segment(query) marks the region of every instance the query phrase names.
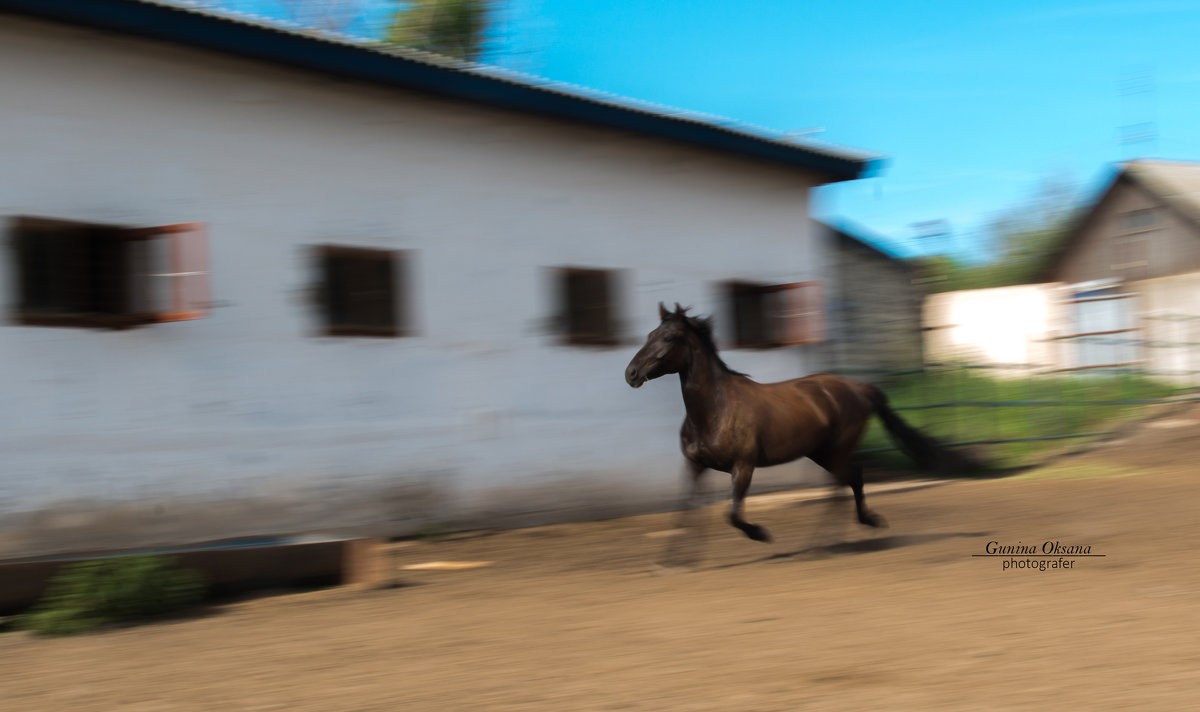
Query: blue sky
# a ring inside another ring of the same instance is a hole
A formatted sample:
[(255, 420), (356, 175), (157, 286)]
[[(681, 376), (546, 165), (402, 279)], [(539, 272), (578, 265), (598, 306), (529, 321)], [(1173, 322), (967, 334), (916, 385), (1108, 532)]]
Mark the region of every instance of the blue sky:
[[(882, 176), (822, 189), (816, 209), (817, 217), (852, 221), (907, 253), (923, 251), (912, 224), (944, 219), (953, 231), (955, 245), (977, 256), (987, 254), (987, 221), (998, 212), (1019, 206), (1050, 180), (1071, 182), (1084, 201), (1100, 187), (1114, 162), (1143, 155), (1200, 161), (1200, 3), (1160, 0), (1098, 2), (1010, 0), (1004, 3), (928, 0), (918, 4), (879, 0), (758, 0), (738, 4), (727, 0), (510, 0), (498, 3), (491, 62), (551, 79), (784, 131), (820, 129), (819, 140), (887, 155)], [(367, 36), (382, 27), (396, 0), (360, 0), (354, 31)], [(286, 17), (283, 0), (210, 0), (245, 11)], [(1153, 124), (1157, 139), (1122, 145), (1121, 126)]]

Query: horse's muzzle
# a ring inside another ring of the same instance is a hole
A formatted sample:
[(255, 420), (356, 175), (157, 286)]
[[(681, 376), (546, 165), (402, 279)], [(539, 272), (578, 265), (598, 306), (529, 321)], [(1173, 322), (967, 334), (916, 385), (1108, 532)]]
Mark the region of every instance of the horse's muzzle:
[(645, 377), (632, 363), (625, 371), (625, 378), (628, 384), (634, 388), (638, 388), (645, 383), (647, 379)]

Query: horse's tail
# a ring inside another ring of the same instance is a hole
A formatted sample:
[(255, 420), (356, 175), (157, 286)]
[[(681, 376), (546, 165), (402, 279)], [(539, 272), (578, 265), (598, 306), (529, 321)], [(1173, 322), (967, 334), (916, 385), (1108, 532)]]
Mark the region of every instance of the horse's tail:
[(985, 469), (986, 465), (979, 459), (965, 452), (953, 451), (906, 422), (889, 406), (887, 397), (880, 389), (868, 385), (869, 393), (874, 409), (891, 437), (898, 447), (921, 468), (941, 473), (958, 474)]

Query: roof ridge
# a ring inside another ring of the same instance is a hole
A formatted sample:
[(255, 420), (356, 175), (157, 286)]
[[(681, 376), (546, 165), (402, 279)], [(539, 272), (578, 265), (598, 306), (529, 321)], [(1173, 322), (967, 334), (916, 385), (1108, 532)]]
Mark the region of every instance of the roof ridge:
[[(806, 138), (801, 140), (784, 132), (706, 113), (677, 108), (490, 65), (465, 61), (413, 48), (402, 47), (328, 31), (223, 8), (217, 10), (191, 0), (0, 0), (0, 8), (77, 24), (112, 29), (225, 53), (283, 62), (307, 69), (339, 73), (374, 82), (435, 92), (480, 103), (586, 121), (805, 168), (839, 180), (868, 176), (878, 171), (885, 159), (884, 155)], [(295, 47), (275, 42), (248, 43), (237, 29), (271, 33), (372, 56), (380, 60), (390, 58), (422, 67), (361, 67), (343, 57), (330, 61), (328, 52), (298, 53)], [(480, 82), (499, 82), (512, 88), (506, 96)], [(172, 13), (174, 22), (165, 22), (149, 13)], [(443, 71), (461, 78), (430, 76)], [(180, 18), (195, 18), (195, 27)]]

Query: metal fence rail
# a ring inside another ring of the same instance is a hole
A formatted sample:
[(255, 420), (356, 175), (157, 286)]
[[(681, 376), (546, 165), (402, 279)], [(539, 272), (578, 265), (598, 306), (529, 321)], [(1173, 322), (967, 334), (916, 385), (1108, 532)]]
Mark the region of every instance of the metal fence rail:
[[(842, 369), (841, 374), (879, 384), (889, 393), (889, 384), (903, 383), (907, 379), (937, 379), (941, 387), (918, 389), (917, 398), (913, 400), (911, 388), (903, 389), (904, 397), (899, 403), (894, 397), (892, 406), (895, 411), (915, 412), (957, 409), (982, 409), (996, 412), (1015, 408), (1053, 415), (1056, 407), (1060, 416), (1048, 423), (1025, 421), (1023, 426), (1027, 431), (1044, 430), (1023, 435), (978, 437), (979, 423), (974, 423), (976, 437), (963, 433), (962, 419), (951, 417), (950, 421), (920, 426), (950, 447), (990, 446), (1104, 437), (1113, 434), (1121, 424), (1121, 418), (1110, 427), (1064, 427), (1062, 432), (1052, 432), (1072, 420), (1062, 416), (1067, 409), (1092, 408), (1129, 408), (1200, 401), (1200, 391), (1194, 388), (1166, 383), (1161, 377), (1175, 374), (1156, 373), (1133, 367), (1111, 367), (1074, 372), (1051, 368), (1043, 364), (1001, 364), (929, 363), (925, 368), (889, 372)], [(860, 454), (898, 451), (897, 446), (862, 447)], [(1118, 392), (1089, 397), (1086, 392), (1103, 386)], [(980, 397), (978, 391), (989, 384), (995, 397)], [(1001, 390), (1027, 394), (1023, 397), (998, 397)], [(974, 393), (969, 397), (959, 397), (968, 380)], [(997, 414), (993, 419), (996, 433), (1002, 430)], [(1148, 389), (1168, 392), (1163, 395), (1146, 395)], [(1000, 371), (1007, 373), (1003, 379), (993, 376)], [(1013, 373), (1022, 371), (1024, 376), (1012, 377)]]

